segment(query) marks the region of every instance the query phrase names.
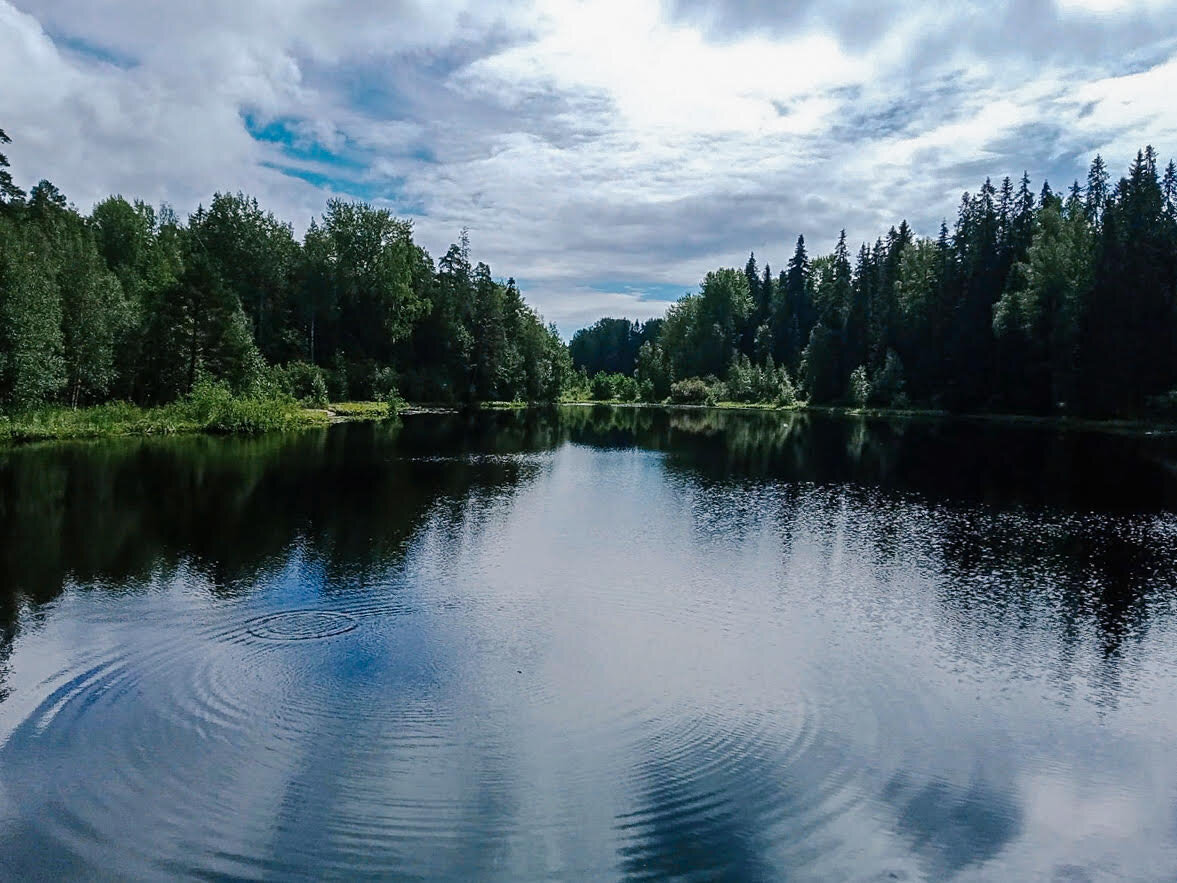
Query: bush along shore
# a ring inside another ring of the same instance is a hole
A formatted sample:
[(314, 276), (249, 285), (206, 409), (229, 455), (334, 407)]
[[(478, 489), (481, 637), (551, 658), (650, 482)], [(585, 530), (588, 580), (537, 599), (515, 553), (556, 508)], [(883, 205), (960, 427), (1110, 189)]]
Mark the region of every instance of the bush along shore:
[(113, 402), (82, 408), (47, 406), (8, 416), (0, 415), (0, 442), (22, 442), (131, 436), (151, 436), (201, 432), (216, 434), (251, 434), (325, 426), (341, 420), (381, 420), (396, 417), (399, 411), (398, 403), (376, 402), (325, 404), (310, 407), (290, 396), (274, 393), (247, 395), (234, 394), (223, 384), (201, 383), (188, 395), (167, 405), (142, 407), (129, 402)]

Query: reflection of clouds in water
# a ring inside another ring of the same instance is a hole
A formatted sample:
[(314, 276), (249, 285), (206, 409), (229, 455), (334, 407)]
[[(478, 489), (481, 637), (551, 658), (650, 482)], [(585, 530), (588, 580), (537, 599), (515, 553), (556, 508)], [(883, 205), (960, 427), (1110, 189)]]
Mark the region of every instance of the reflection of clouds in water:
[(1129, 759), (1136, 756), (1122, 744), (1108, 747), (1109, 756), (1093, 759), (1093, 765), (1079, 766), (1070, 761), (1048, 756), (1028, 761), (1015, 784), (1023, 811), (1023, 833), (992, 866), (995, 874), (1024, 879), (1042, 869), (1053, 868), (1057, 880), (1137, 879), (1172, 879), (1177, 865), (1177, 852), (1173, 845), (1174, 825), (1173, 795), (1177, 792), (1177, 782), (1157, 757), (1157, 762), (1144, 769)]
[[(1174, 679), (1171, 516), (1057, 506), (1048, 487), (1005, 497), (975, 460), (976, 475), (944, 477), (909, 454), (937, 449), (915, 423), (902, 431), (776, 415), (584, 411), (569, 418), (490, 416), (482, 430), (431, 418), (384, 440), (361, 426), (208, 462), (203, 447), (168, 460), (153, 446), (140, 459), (111, 456), (97, 475), (81, 456), (64, 472), (107, 488), (98, 496), (52, 494), (41, 522), (94, 523), (96, 543), (26, 562), (4, 557), (0, 570), (61, 590), (67, 568), (77, 582), (21, 624), (8, 700), (0, 704), (0, 849), (53, 851), (61, 873), (78, 876), (97, 865), (231, 873), (397, 873), (470, 878), (724, 873), (745, 878), (943, 877), (1024, 879), (1051, 872), (1167, 876), (1177, 835), (1171, 806)], [(344, 634), (280, 643), (249, 634), (256, 617), (305, 608), (350, 614), (357, 626)], [(198, 518), (145, 496), (139, 469), (204, 494)], [(102, 533), (106, 514), (143, 528), (136, 556), (122, 533)], [(52, 691), (79, 672), (96, 672), (54, 698)], [(1011, 453), (1027, 470), (1039, 454)]]
[(896, 809), (896, 833), (910, 840), (912, 845), (925, 859), (932, 878), (939, 879), (953, 876), (969, 865), (982, 864), (1000, 853), (1020, 833), (1021, 809), (1014, 795), (994, 790), (988, 783), (977, 781), (962, 789), (939, 779), (916, 784), (901, 775), (884, 786), (881, 798)]

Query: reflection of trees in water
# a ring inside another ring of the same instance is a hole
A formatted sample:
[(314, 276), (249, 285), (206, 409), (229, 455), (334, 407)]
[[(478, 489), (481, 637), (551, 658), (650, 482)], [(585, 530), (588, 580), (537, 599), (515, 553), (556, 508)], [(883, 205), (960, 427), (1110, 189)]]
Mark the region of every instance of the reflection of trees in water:
[(955, 499), (1004, 505), (1020, 502), (1090, 508), (1152, 509), (1177, 507), (1177, 478), (1161, 462), (1174, 441), (1097, 433), (1061, 432), (1042, 427), (986, 421), (868, 418), (819, 415), (806, 412), (742, 412), (713, 409), (667, 410), (600, 406), (592, 408), (566, 408), (547, 418), (560, 423), (563, 438), (599, 447), (636, 447), (667, 452), (669, 467), (709, 481), (765, 477), (797, 482), (866, 484), (923, 494), (934, 500)]
[(1089, 513), (1070, 518), (1048, 510), (974, 514), (946, 513), (939, 519), (938, 544), (944, 567), (940, 597), (944, 610), (954, 618), (957, 632), (983, 642), (985, 634), (1008, 641), (1028, 624), (1049, 637), (1057, 652), (1038, 663), (1052, 666), (1052, 676), (1060, 690), (1069, 694), (1074, 674), (1084, 672), (1094, 687), (1098, 703), (1111, 705), (1122, 692), (1121, 673), (1125, 645), (1143, 642), (1157, 613), (1167, 613), (1177, 590), (1177, 549), (1163, 541), (1160, 529), (1166, 516)]
[[(710, 518), (770, 482), (777, 490), (775, 519), (786, 543), (791, 542), (791, 515), (812, 485), (838, 489), (837, 507), (825, 513), (832, 529), (849, 505), (870, 524), (856, 535), (869, 537), (875, 559), (885, 565), (903, 555), (903, 521), (862, 495), (886, 489), (890, 500), (919, 500), (948, 513), (936, 527), (935, 546), (953, 582), (976, 588), (997, 569), (1009, 576), (995, 589), (1001, 600), (946, 584), (945, 603), (960, 616), (983, 621), (996, 604), (1040, 611), (1047, 602), (1068, 622), (1096, 622), (1105, 655), (1114, 659), (1123, 641), (1147, 628), (1150, 591), (1172, 588), (1173, 562), (1167, 544), (1105, 515), (1066, 520), (1045, 533), (1032, 521), (1003, 527), (1010, 511), (1158, 511), (1177, 506), (1177, 478), (1160, 463), (1172, 457), (1173, 441), (1089, 433), (1068, 433), (989, 422), (859, 419), (808, 414), (602, 407), (406, 418), (402, 425), (362, 425), (255, 439), (194, 437), (153, 440), (124, 440), (8, 449), (0, 461), (0, 660), (12, 641), (20, 603), (27, 602), (30, 617), (68, 581), (125, 589), (182, 565), (202, 572), (219, 593), (243, 590), (288, 561), (295, 542), (323, 563), (329, 583), (342, 573), (360, 578), (397, 560), (429, 511), (437, 512), (451, 527), (503, 493), (510, 494), (539, 462), (515, 455), (552, 449), (567, 441), (602, 448), (639, 448), (663, 452), (667, 472), (702, 489), (699, 506), (713, 505)], [(1054, 589), (1048, 596), (1026, 574), (1040, 574), (1044, 561), (1051, 563)]]
[[(539, 467), (509, 457), (472, 459), (463, 456), (470, 451), (510, 454), (551, 445), (555, 429), (538, 415), (502, 415), (502, 419), (408, 421), (404, 424), (357, 424), (330, 430), (247, 438), (188, 437), (122, 440), (12, 448), (0, 455), (0, 640), (0, 682), (21, 615), (26, 625), (69, 584), (126, 592), (185, 568), (202, 574), (215, 593), (226, 595), (251, 589), (265, 574), (280, 571), (296, 548), (325, 568), (328, 586), (339, 575), (362, 579), (399, 562), (412, 536), (439, 500), (461, 501), (511, 492)], [(437, 462), (412, 457), (413, 451), (447, 458)]]
[(1070, 679), (1073, 663), (1090, 661), (1075, 646), (1093, 640), (1102, 661), (1096, 676), (1108, 696), (1118, 693), (1118, 661), (1124, 642), (1144, 638), (1153, 612), (1177, 591), (1177, 554), (1161, 532), (1177, 502), (1177, 479), (1162, 464), (1172, 458), (1173, 440), (1075, 432), (992, 422), (862, 419), (791, 413), (596, 408), (575, 410), (563, 421), (571, 440), (586, 444), (646, 448), (666, 452), (665, 469), (704, 492), (693, 498), (702, 543), (720, 527), (740, 535), (758, 520), (770, 517), (788, 551), (803, 516), (805, 530), (832, 538), (842, 530), (878, 571), (913, 566), (909, 557), (915, 550), (940, 563), (940, 598), (960, 635), (976, 635), (1034, 622), (1058, 642), (1059, 679)]

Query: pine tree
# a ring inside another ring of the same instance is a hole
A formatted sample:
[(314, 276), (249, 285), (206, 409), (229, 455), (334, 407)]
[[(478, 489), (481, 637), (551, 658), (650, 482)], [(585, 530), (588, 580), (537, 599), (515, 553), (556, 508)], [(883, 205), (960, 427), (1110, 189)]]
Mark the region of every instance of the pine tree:
[(760, 276), (754, 252), (751, 252), (744, 271), (747, 282), (750, 300), (752, 307), (740, 331), (740, 351), (745, 355), (752, 356), (755, 351), (755, 336), (762, 318), (760, 312), (761, 303), (760, 286)]
[(793, 255), (779, 279), (777, 303), (772, 322), (775, 358), (778, 363), (784, 365), (791, 373), (796, 374), (799, 368), (802, 351), (807, 341), (814, 319), (810, 290), (811, 280), (811, 268), (803, 236), (799, 234)]
[[(14, 203), (19, 203), (23, 200), (24, 194), (22, 190), (15, 185), (11, 174), (8, 170), (9, 162), (5, 154), (0, 153), (0, 211)], [(11, 140), (4, 130), (0, 128), (0, 145), (9, 144)]]
[(1104, 161), (1098, 153), (1092, 162), (1088, 175), (1085, 197), (1085, 208), (1088, 219), (1094, 225), (1099, 225), (1109, 196), (1108, 189), (1109, 178)]
[(476, 298), (474, 346), (475, 380), (475, 397), (482, 401), (504, 398), (502, 391), (507, 343), (504, 288), (492, 280), (489, 266), (480, 262), (475, 269), (474, 276)]

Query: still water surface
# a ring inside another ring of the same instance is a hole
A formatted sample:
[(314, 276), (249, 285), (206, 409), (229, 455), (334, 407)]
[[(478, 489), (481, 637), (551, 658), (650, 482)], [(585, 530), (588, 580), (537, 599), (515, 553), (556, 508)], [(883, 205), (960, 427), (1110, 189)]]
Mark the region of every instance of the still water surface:
[(970, 880), (1177, 879), (1177, 444), (1173, 440), (962, 422), (899, 422), (715, 412), (566, 409), (549, 413), (406, 417), (401, 426), (359, 425), (256, 439), (125, 440), (0, 451), (0, 879), (304, 878)]

